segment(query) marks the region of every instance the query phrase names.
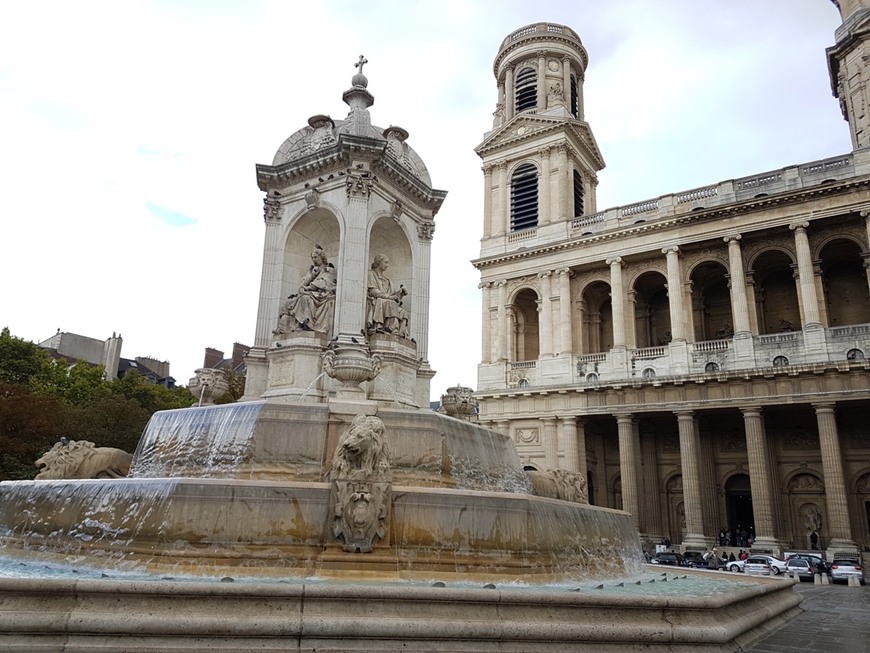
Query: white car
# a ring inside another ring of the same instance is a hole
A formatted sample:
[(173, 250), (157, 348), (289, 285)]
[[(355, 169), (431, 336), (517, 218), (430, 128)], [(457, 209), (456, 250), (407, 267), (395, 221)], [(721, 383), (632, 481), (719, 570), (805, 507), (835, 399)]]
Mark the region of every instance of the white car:
[(736, 559), (733, 561), (729, 560), (723, 563), (726, 570), (733, 572), (744, 572), (744, 564), (745, 560)]
[(835, 559), (831, 565), (831, 577), (834, 582), (841, 581), (848, 581), (849, 577), (854, 577), (858, 578), (861, 585), (865, 584), (863, 569), (857, 559)]
[(770, 555), (762, 554), (753, 554), (752, 557), (757, 558), (762, 558), (766, 559), (770, 567), (771, 574), (778, 575), (785, 572), (787, 565), (785, 561)]
[(773, 575), (773, 571), (771, 566), (767, 559), (767, 556), (749, 556), (744, 562), (744, 572), (750, 575)]

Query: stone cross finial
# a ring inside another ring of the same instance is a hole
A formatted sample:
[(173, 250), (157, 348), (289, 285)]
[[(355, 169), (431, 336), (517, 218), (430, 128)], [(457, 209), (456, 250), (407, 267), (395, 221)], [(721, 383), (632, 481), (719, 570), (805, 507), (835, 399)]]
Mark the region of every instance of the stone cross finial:
[(359, 55), (359, 60), (355, 65), (355, 67), (359, 68), (359, 74), (363, 74), (363, 68), (364, 64), (368, 63), (368, 62), (367, 58), (366, 60), (363, 55)]

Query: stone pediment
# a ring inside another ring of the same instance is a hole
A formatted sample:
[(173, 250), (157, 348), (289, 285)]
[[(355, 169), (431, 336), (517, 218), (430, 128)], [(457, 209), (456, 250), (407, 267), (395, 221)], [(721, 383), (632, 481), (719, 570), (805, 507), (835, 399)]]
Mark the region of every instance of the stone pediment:
[(586, 152), (598, 170), (604, 169), (605, 165), (603, 158), (588, 124), (577, 120), (533, 114), (519, 114), (507, 123), (493, 130), (475, 150), (478, 155), (485, 158), (507, 148), (522, 144), (528, 147), (536, 140), (562, 132), (577, 146)]

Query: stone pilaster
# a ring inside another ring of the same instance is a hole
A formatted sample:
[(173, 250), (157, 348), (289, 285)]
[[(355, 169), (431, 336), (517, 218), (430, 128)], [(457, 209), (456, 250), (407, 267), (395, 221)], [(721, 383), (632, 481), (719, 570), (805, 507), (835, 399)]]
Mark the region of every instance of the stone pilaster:
[(667, 281), (671, 326), (671, 333), (673, 341), (685, 341), (686, 337), (684, 308), (683, 307), (683, 291), (679, 261), (680, 249), (676, 246), (662, 249), (662, 253), (666, 255), (667, 267)]
[(487, 165), (482, 168), (484, 175), (484, 231), (483, 236), (486, 237), (493, 235), (493, 195), (494, 191), (493, 184), (493, 165)]
[(507, 310), (507, 280), (500, 280), (493, 283), (496, 289), (497, 313), (497, 349), (496, 360), (503, 361), (507, 360), (509, 349), (509, 330)]
[(621, 347), (625, 347), (626, 343), (625, 330), (625, 294), (623, 284), (623, 262), (621, 257), (616, 257), (605, 260), (610, 267), (611, 302), (613, 321), (613, 344), (614, 348)]
[(704, 523), (700, 482), (700, 442), (694, 412), (676, 412), (680, 442), (680, 452), (686, 525), (686, 535), (682, 544), (691, 547), (706, 547), (709, 541), (703, 530)]
[(493, 352), (495, 341), (492, 337), (491, 318), (492, 288), (493, 284), (490, 282), (481, 282), (478, 287), (482, 290), (482, 330), (481, 353), (481, 362), (488, 363), (494, 359)]
[(507, 174), (507, 166), (504, 162), (497, 165), (498, 181), (498, 190), (496, 195), (497, 201), (497, 209), (494, 213), (492, 223), (492, 235), (500, 235), (505, 233), (509, 230), (510, 218), (510, 201)]
[[(568, 106), (570, 112), (574, 110), (571, 104), (571, 62), (569, 57), (562, 57), (562, 64), (563, 80), (562, 84), (566, 102), (566, 106)], [(579, 117), (582, 121), (582, 116)]]
[(552, 301), (551, 303), (552, 290), (551, 285), (552, 271), (546, 271), (538, 275), (541, 281), (540, 320), (540, 352), (541, 356), (549, 356), (553, 354)]
[(543, 225), (552, 222), (551, 209), (551, 183), (550, 178), (551, 174), (550, 167), (550, 147), (539, 149), (539, 154), (541, 162), (541, 176), (539, 182), (539, 225)]
[(767, 455), (767, 448), (765, 444), (766, 434), (761, 410), (757, 408), (742, 409), (746, 439), (751, 492), (755, 525), (755, 548), (777, 550), (780, 544), (776, 540), (773, 519), (773, 506), (770, 476), (771, 462)]
[(505, 69), (505, 120), (506, 122), (512, 119), (515, 113), (515, 98), (514, 75), (514, 69), (512, 66)]
[(728, 244), (731, 307), (732, 311), (734, 334), (750, 332), (749, 309), (746, 288), (746, 281), (740, 244), (741, 235), (737, 234), (724, 237), (724, 241)]
[(572, 276), (572, 271), (568, 268), (562, 268), (557, 271), (559, 282), (559, 294), (560, 336), (559, 353), (570, 355), (573, 349), (572, 344), (573, 335), (572, 332), (572, 310), (570, 290), (570, 280)]
[(857, 550), (852, 534), (841, 449), (833, 404), (814, 404), (817, 419), (825, 486), (825, 493), (829, 524), (830, 543), (828, 548), (839, 549)]
[(566, 219), (569, 213), (568, 206), (571, 186), (566, 181), (568, 178), (570, 168), (568, 156), (568, 148), (563, 144), (556, 147), (559, 173), (558, 178), (557, 191), (558, 204), (557, 209), (560, 219)]
[(586, 457), (585, 428), (581, 419), (572, 416), (559, 418), (562, 430), (562, 439), (564, 443), (565, 457), (565, 461), (564, 468), (570, 471), (581, 474), (586, 477), (587, 464)]
[(620, 467), (620, 474), (622, 491), (623, 509), (632, 515), (635, 527), (640, 531), (638, 468), (638, 450), (637, 435), (634, 425), (633, 416), (629, 414), (616, 415), (619, 441)]
[(794, 236), (799, 276), (799, 286), (802, 309), (802, 326), (806, 327), (810, 325), (820, 326), (818, 299), (816, 292), (813, 265), (807, 233), (809, 222), (799, 222), (790, 225), (790, 229), (794, 231)]
[(557, 422), (555, 417), (540, 417), (541, 429), (541, 437), (544, 450), (546, 467), (549, 469), (558, 469), (558, 439)]
[(255, 338), (255, 347), (268, 347), (272, 339), (272, 331), (276, 326), (281, 307), (281, 279), (283, 267), (283, 254), (282, 237), (283, 231), (281, 203), (278, 199), (266, 197), (264, 201), (264, 219), (266, 228), (263, 261)]

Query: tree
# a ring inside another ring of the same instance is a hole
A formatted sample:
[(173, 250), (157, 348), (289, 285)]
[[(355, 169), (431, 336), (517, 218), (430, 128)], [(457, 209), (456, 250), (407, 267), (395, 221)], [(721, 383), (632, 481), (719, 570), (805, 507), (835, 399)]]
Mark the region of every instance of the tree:
[(28, 386), (16, 384), (0, 383), (0, 456), (0, 480), (15, 480), (33, 478), (37, 471), (34, 462), (55, 443), (64, 431), (68, 414), (66, 405), (57, 398), (36, 394)]
[(33, 343), (11, 335), (8, 327), (4, 327), (0, 333), (0, 383), (25, 385), (45, 371), (46, 367), (52, 363), (47, 351)]

